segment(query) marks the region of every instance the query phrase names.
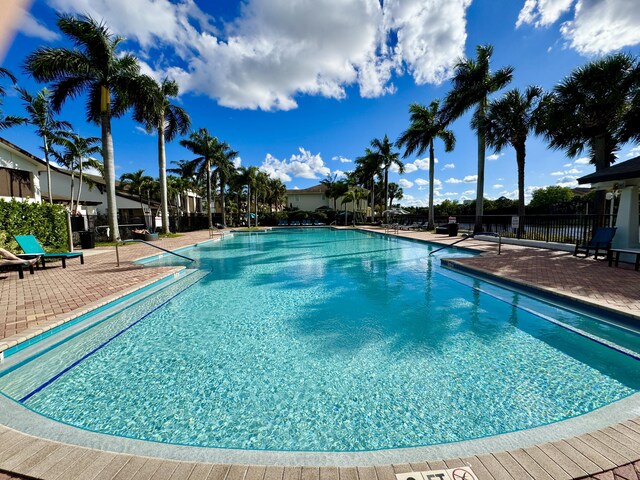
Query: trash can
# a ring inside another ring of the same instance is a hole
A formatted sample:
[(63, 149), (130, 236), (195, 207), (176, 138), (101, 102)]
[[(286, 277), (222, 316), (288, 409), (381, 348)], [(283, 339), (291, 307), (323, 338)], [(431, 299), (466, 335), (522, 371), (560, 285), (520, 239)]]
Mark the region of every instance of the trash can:
[(447, 225), (448, 230), (448, 234), (450, 237), (457, 236), (458, 232), (459, 225), (456, 223), (451, 223)]
[(90, 249), (95, 248), (95, 236), (94, 232), (90, 231), (83, 231), (79, 232), (81, 248), (84, 249)]

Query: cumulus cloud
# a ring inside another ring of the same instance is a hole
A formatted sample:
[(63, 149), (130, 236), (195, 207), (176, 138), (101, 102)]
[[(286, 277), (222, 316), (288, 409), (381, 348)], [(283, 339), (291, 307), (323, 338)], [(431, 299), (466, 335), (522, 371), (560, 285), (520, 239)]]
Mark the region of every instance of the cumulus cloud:
[(41, 39), (45, 41), (52, 41), (60, 38), (59, 34), (49, 29), (43, 24), (35, 18), (28, 12), (23, 12), (22, 20), (17, 30), (27, 36)]
[(504, 188), (504, 185), (502, 184), (495, 184), (494, 183), (493, 188), (496, 189)]
[(404, 179), (400, 179), (398, 183), (403, 189), (408, 189), (413, 187), (414, 183), (408, 180)]
[(405, 194), (401, 200), (401, 204), (404, 206), (423, 207), (428, 207), (428, 199), (424, 198), (419, 198), (409, 194)]
[(341, 163), (352, 163), (352, 160), (348, 158), (341, 156), (336, 156), (332, 157), (333, 162), (334, 161), (338, 161)]
[(531, 24), (538, 28), (549, 26), (559, 20), (562, 15), (573, 13), (573, 18), (562, 23), (559, 30), (569, 46), (583, 55), (604, 54), (640, 43), (640, 30), (636, 27), (640, 22), (640, 10), (635, 0), (526, 0), (516, 23), (517, 27), (527, 24)]
[(463, 177), (463, 181), (465, 183), (473, 183), (477, 182), (477, 175), (471, 175)]
[(429, 183), (429, 181), (421, 178), (417, 178), (419, 179), (415, 179), (415, 184), (422, 187), (428, 185)]
[(628, 158), (635, 157), (640, 155), (640, 146), (635, 146), (626, 154), (626, 158)]
[(498, 160), (500, 157), (504, 155), (505, 154), (500, 153), (500, 154), (495, 153), (486, 157), (487, 160), (492, 161)]
[(232, 160), (232, 162), (235, 169), (236, 167), (236, 169), (240, 168), (242, 164), (242, 160), (240, 156), (239, 156)]
[(301, 147), (299, 149), (300, 153), (292, 155), (289, 160), (280, 160), (268, 153), (260, 168), (272, 178), (277, 178), (284, 182), (290, 182), (293, 177), (311, 179), (317, 179), (328, 175), (332, 172), (324, 163), (319, 153), (314, 155), (310, 152)]
[(556, 171), (551, 173), (550, 175), (553, 176), (577, 175), (583, 172), (582, 170), (575, 168), (571, 168), (571, 169), (563, 171)]
[(588, 157), (581, 157), (574, 161), (574, 164), (577, 165), (586, 165), (590, 164), (590, 158)]
[[(415, 0), (389, 0), (382, 3), (376, 0), (246, 0), (241, 3), (238, 16), (227, 21), (211, 18), (192, 0), (47, 0), (50, 6), (64, 13), (86, 13), (105, 20), (113, 32), (137, 42), (141, 49), (139, 56), (151, 59), (150, 50), (161, 49), (163, 54), (153, 67), (161, 77), (166, 75), (178, 80), (182, 90), (207, 95), (226, 107), (271, 110), (289, 110), (297, 107), (296, 96), (314, 95), (338, 99), (346, 97), (346, 87), (356, 85), (362, 97), (375, 97), (396, 91), (391, 79), (393, 74), (409, 73), (418, 84), (442, 82), (448, 77), (458, 57), (463, 56), (466, 37), (466, 12), (472, 0), (451, 0), (447, 2)], [(179, 66), (169, 64), (173, 52), (178, 56)]]
[(577, 177), (568, 175), (561, 178), (556, 181), (556, 185), (558, 186), (567, 187), (578, 187)]
[[(404, 170), (407, 174), (416, 172), (418, 169), (419, 168), (412, 163), (406, 163), (405, 166)], [(397, 166), (396, 169), (397, 171)]]
[(346, 172), (339, 170), (334, 170), (333, 173), (337, 178), (341, 178), (346, 176)]
[(463, 183), (463, 180), (455, 178), (454, 179), (453, 177), (446, 180), (445, 179), (445, 183), (452, 184), (456, 184)]
[(447, 163), (449, 164), (445, 164), (442, 168), (442, 170), (453, 169), (455, 168), (455, 164), (453, 163)]

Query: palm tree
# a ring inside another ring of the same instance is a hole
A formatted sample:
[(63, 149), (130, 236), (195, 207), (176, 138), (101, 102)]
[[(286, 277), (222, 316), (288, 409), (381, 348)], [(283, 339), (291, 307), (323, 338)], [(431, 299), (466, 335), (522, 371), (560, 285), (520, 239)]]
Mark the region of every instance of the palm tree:
[[(537, 108), (543, 92), (542, 88), (535, 86), (528, 86), (524, 93), (517, 89), (510, 90), (501, 98), (490, 103), (487, 110), (483, 128), (485, 132), (487, 144), (499, 152), (509, 144), (515, 149), (518, 172), (518, 214), (521, 218), (525, 213), (524, 180), (525, 171), (526, 141), (529, 133), (534, 129), (537, 122)], [(481, 126), (473, 124), (473, 128), (477, 130)]]
[(389, 140), (386, 134), (382, 140), (376, 139), (371, 140), (371, 145), (372, 149), (370, 153), (378, 159), (378, 163), (384, 172), (385, 202), (385, 209), (388, 208), (389, 202), (389, 190), (388, 173), (390, 168), (395, 164), (398, 168), (400, 174), (404, 173), (404, 163), (399, 158), (399, 153), (392, 150), (393, 145)]
[(41, 137), (43, 144), (42, 148), (44, 153), (47, 171), (47, 183), (49, 203), (53, 205), (53, 200), (51, 192), (51, 173), (49, 155), (50, 146), (56, 131), (67, 129), (72, 130), (71, 124), (66, 121), (59, 121), (54, 118), (54, 113), (51, 104), (51, 96), (50, 92), (47, 88), (43, 88), (34, 96), (25, 89), (17, 88), (19, 94), (24, 103), (25, 108), (28, 115), (27, 122), (36, 127), (36, 134)]
[[(97, 137), (83, 137), (70, 131), (58, 131), (56, 132), (49, 132), (53, 135), (50, 139), (49, 149), (52, 145), (57, 145), (64, 149), (62, 154), (58, 154), (55, 150), (50, 149), (51, 152), (60, 164), (70, 170), (71, 174), (71, 183), (70, 212), (75, 213), (79, 205), (82, 189), (84, 170), (85, 165), (100, 169), (102, 164), (91, 156), (101, 152), (101, 148), (97, 145), (101, 140)], [(77, 170), (79, 173), (79, 185), (76, 202), (74, 207), (75, 174)]]
[(274, 212), (273, 211), (273, 207), (275, 207), (275, 211), (277, 212), (286, 195), (286, 187), (279, 178), (269, 178), (268, 183), (268, 198), (270, 213)]
[[(368, 190), (365, 189), (356, 185), (351, 185), (348, 190), (344, 195), (341, 204), (344, 205), (347, 203), (352, 203), (352, 219), (353, 225), (355, 228), (356, 220), (356, 211), (357, 205), (359, 201), (368, 198)], [(347, 217), (345, 212), (345, 224), (346, 226)]]
[(353, 173), (360, 183), (364, 185), (368, 184), (370, 187), (371, 196), (370, 203), (372, 218), (375, 216), (375, 182), (376, 177), (382, 177), (381, 166), (377, 155), (376, 155), (368, 148), (366, 148), (364, 156), (356, 158), (355, 162), (357, 166)]
[[(588, 148), (591, 161), (598, 171), (611, 165), (615, 160), (614, 152), (623, 144), (634, 137), (633, 128), (630, 128), (634, 102), (637, 107), (640, 103), (640, 63), (638, 59), (626, 54), (615, 54), (596, 60), (576, 69), (553, 89), (552, 93), (544, 99), (541, 106), (542, 118), (536, 131), (545, 135), (551, 148), (562, 149), (571, 157), (575, 157)], [(596, 191), (596, 214), (602, 214), (604, 207), (604, 191)]]
[(140, 66), (136, 57), (131, 54), (117, 52), (123, 37), (114, 37), (105, 24), (99, 22), (88, 16), (75, 17), (66, 15), (60, 15), (57, 22), (58, 27), (75, 45), (75, 49), (40, 47), (26, 58), (26, 68), (38, 82), (54, 82), (52, 88), (52, 106), (55, 111), (60, 111), (63, 104), (68, 98), (74, 98), (87, 91), (86, 113), (88, 121), (101, 125), (102, 135), (102, 155), (104, 164), (109, 226), (112, 240), (119, 240), (115, 186), (115, 167), (111, 119), (120, 117), (129, 109), (137, 92), (142, 90)]
[(448, 130), (438, 114), (439, 101), (434, 99), (428, 107), (415, 103), (411, 104), (409, 108), (411, 124), (400, 136), (396, 143), (400, 147), (406, 146), (404, 159), (415, 152), (420, 156), (429, 148), (429, 216), (428, 220), (429, 228), (434, 228), (435, 220), (434, 194), (435, 168), (434, 139), (439, 138), (445, 143), (445, 152), (450, 152), (454, 149), (456, 140), (452, 131)]
[(477, 59), (462, 59), (458, 61), (452, 81), (452, 89), (445, 99), (441, 114), (442, 124), (447, 125), (464, 114), (467, 110), (475, 106), (474, 118), (480, 127), (477, 131), (478, 141), (478, 159), (476, 209), (476, 230), (481, 229), (482, 225), (484, 190), (485, 134), (482, 128), (489, 95), (496, 92), (506, 86), (512, 80), (513, 67), (509, 66), (500, 69), (493, 74), (490, 69), (490, 62), (494, 47), (490, 45), (478, 45), (476, 49)]
[[(5, 97), (6, 92), (0, 83), (0, 130), (12, 127), (18, 125), (26, 123), (27, 120), (24, 118), (16, 116), (4, 116), (2, 113), (2, 97)], [(4, 68), (0, 67), (0, 78), (5, 77), (9, 78), (14, 85), (17, 83), (16, 79), (14, 75), (8, 70)]]
[(226, 210), (225, 193), (226, 185), (235, 172), (236, 169), (234, 165), (233, 160), (238, 157), (238, 152), (232, 150), (226, 142), (222, 142), (218, 144), (212, 163), (215, 167), (220, 187), (220, 200), (222, 220), (222, 224), (226, 226)]
[[(254, 166), (250, 166), (248, 167), (240, 167), (238, 170), (238, 175), (237, 182), (241, 184), (247, 186), (247, 217), (248, 227), (251, 227), (251, 190), (256, 186), (258, 173), (258, 168)], [(256, 214), (256, 221), (255, 225), (257, 226), (257, 211)]]
[(388, 184), (389, 199), (389, 203), (387, 208), (392, 209), (393, 200), (399, 200), (403, 198), (403, 190), (396, 182), (392, 182)]
[(144, 125), (148, 133), (157, 132), (159, 177), (162, 217), (162, 227), (163, 233), (169, 233), (168, 195), (167, 190), (165, 141), (173, 141), (178, 134), (185, 135), (191, 127), (191, 120), (186, 110), (171, 103), (170, 99), (179, 96), (179, 87), (176, 81), (165, 78), (160, 84), (152, 78), (145, 75), (142, 79), (143, 89), (139, 92), (134, 110), (134, 119)]
[(216, 137), (211, 136), (206, 128), (202, 128), (191, 133), (188, 139), (181, 140), (180, 144), (199, 157), (193, 160), (193, 166), (200, 176), (206, 179), (208, 223), (209, 228), (213, 228), (212, 215), (212, 186), (211, 169), (212, 161), (216, 155), (220, 145)]
[(337, 174), (329, 174), (319, 182), (326, 187), (325, 195), (329, 198), (333, 199), (334, 207), (334, 212), (336, 209), (336, 203), (337, 199), (340, 195), (335, 196), (334, 194), (336, 189), (335, 188), (337, 181)]
[(146, 193), (147, 202), (149, 207), (150, 199), (150, 193), (154, 186), (155, 178), (143, 174), (145, 170), (141, 169), (131, 173), (125, 173), (120, 176), (120, 183), (117, 188), (120, 190), (128, 190), (129, 192), (137, 194), (142, 209), (144, 212), (143, 193)]

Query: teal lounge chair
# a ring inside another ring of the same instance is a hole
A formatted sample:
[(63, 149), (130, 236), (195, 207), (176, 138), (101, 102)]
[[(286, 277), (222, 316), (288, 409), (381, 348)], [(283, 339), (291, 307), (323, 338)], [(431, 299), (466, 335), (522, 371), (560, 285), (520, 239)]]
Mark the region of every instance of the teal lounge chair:
[(83, 252), (46, 253), (41, 245), (33, 235), (19, 235), (14, 237), (21, 248), (26, 254), (37, 255), (41, 255), (42, 263), (42, 267), (45, 268), (45, 259), (62, 259), (62, 268), (66, 268), (66, 258), (80, 258), (81, 264), (84, 264)]
[(617, 227), (598, 227), (595, 232), (592, 239), (586, 244), (581, 245), (577, 244), (574, 251), (574, 256), (576, 256), (580, 253), (585, 255), (585, 258), (589, 256), (590, 251), (594, 251), (594, 258), (597, 259), (600, 252), (606, 257), (612, 245), (612, 241), (616, 232)]

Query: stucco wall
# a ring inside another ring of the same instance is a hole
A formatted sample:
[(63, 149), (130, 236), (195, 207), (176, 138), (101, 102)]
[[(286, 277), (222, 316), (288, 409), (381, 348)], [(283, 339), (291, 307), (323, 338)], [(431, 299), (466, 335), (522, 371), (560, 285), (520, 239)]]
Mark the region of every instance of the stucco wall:
[[(4, 168), (21, 170), (30, 172), (34, 197), (35, 198), (25, 198), (17, 197), (16, 200), (24, 200), (36, 202), (40, 202), (41, 198), (41, 187), (38, 174), (39, 166), (33, 161), (24, 156), (18, 152), (11, 151), (5, 146), (0, 143), (0, 167)], [(11, 197), (0, 197), (2, 199), (10, 201)]]

